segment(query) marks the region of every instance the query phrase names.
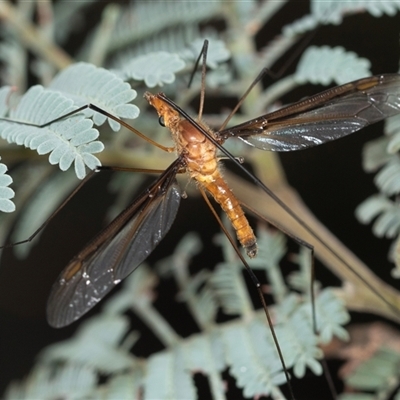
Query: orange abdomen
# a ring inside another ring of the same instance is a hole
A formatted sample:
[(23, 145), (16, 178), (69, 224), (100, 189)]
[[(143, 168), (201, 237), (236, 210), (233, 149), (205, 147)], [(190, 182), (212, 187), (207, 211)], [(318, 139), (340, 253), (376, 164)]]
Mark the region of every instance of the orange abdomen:
[[(192, 179), (196, 180), (206, 191), (210, 193), (215, 200), (227, 215), (233, 226), (236, 231), (238, 240), (245, 249), (249, 257), (255, 257), (257, 253), (257, 245), (255, 236), (243, 211), (238, 201), (222, 177), (218, 165), (218, 159), (216, 155), (216, 146), (210, 141), (205, 136), (198, 128), (186, 119), (182, 119), (178, 111), (174, 109), (157, 95), (153, 95), (145, 92), (145, 96), (149, 103), (155, 107), (160, 117), (162, 117), (164, 123), (171, 131), (172, 137), (176, 144), (176, 151), (180, 157), (184, 157), (186, 170)], [(215, 136), (211, 129), (201, 122), (198, 123), (212, 136)]]
[(210, 182), (201, 182), (202, 186), (209, 192), (227, 215), (233, 226), (236, 231), (238, 240), (245, 249), (248, 256), (253, 259), (257, 254), (257, 245), (255, 236), (243, 211), (238, 201), (220, 174), (218, 170), (213, 174), (214, 180)]

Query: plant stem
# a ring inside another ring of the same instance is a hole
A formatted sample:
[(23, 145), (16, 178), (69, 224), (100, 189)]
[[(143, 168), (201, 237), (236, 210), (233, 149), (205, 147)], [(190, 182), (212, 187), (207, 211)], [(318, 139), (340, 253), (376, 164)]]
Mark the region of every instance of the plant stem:
[(9, 1), (4, 0), (0, 2), (0, 18), (13, 27), (18, 35), (21, 41), (27, 48), (59, 69), (65, 68), (74, 62), (63, 50), (62, 50), (41, 35), (33, 24), (22, 17), (17, 11), (16, 7), (12, 5)]
[[(314, 246), (316, 256), (330, 269), (346, 282), (338, 293), (345, 301), (349, 309), (365, 312), (372, 312), (396, 321), (400, 321), (400, 293), (392, 287), (382, 281), (326, 228), (312, 213), (306, 206), (295, 191), (287, 183), (277, 155), (270, 152), (255, 152), (252, 160), (256, 175), (298, 216), (315, 232), (315, 236), (305, 229), (274, 201), (257, 187), (226, 171), (225, 175), (238, 198), (259, 212), (270, 221), (276, 222), (278, 226), (291, 233)], [(392, 306), (388, 306), (379, 296), (380, 293)], [(351, 269), (363, 278), (364, 282), (351, 271)]]

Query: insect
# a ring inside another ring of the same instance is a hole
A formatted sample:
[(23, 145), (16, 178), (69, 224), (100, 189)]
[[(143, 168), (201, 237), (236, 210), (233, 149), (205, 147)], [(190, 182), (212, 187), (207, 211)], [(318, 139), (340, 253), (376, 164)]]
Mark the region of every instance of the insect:
[[(254, 258), (257, 253), (256, 238), (238, 201), (221, 175), (218, 151), (235, 161), (234, 157), (222, 147), (226, 140), (237, 138), (250, 145), (263, 150), (278, 151), (294, 151), (318, 145), (345, 136), (382, 119), (399, 113), (400, 74), (387, 74), (363, 79), (331, 89), (281, 109), (235, 126), (214, 132), (202, 122), (193, 119), (162, 93), (156, 94), (146, 93), (145, 98), (156, 110), (160, 118), (160, 123), (171, 131), (177, 158), (141, 195), (72, 259), (54, 284), (48, 302), (47, 315), (49, 323), (55, 327), (62, 327), (78, 319), (95, 305), (116, 285), (140, 265), (157, 246), (170, 229), (178, 211), (181, 197), (181, 192), (175, 178), (178, 173), (186, 172), (197, 184), (207, 202), (206, 193), (210, 194), (227, 215), (236, 232), (237, 238), (249, 257)], [(281, 205), (286, 206), (256, 178), (248, 172), (251, 178)], [(88, 105), (94, 110), (109, 115), (94, 105)], [(260, 298), (266, 308), (260, 288)], [(112, 118), (122, 123), (118, 118)]]
[[(196, 122), (162, 93), (154, 95), (146, 92), (145, 97), (156, 110), (162, 123), (171, 130), (178, 157), (160, 176), (153, 184), (73, 258), (54, 285), (48, 303), (47, 315), (49, 323), (56, 327), (66, 326), (79, 318), (96, 304), (116, 285), (146, 259), (170, 229), (179, 207), (181, 193), (175, 179), (176, 173), (185, 171), (197, 182), (201, 191), (210, 194), (227, 214), (236, 232), (238, 240), (246, 251), (249, 257), (255, 257), (257, 253), (256, 239), (240, 205), (222, 177), (219, 166), (217, 151), (221, 150), (229, 157), (235, 159), (221, 145), (230, 138), (238, 138), (250, 145), (264, 150), (279, 151), (290, 151), (303, 149), (337, 139), (399, 112), (400, 74), (388, 74), (363, 79), (331, 89), (276, 111), (215, 133), (201, 122)], [(249, 174), (257, 183), (263, 184)]]

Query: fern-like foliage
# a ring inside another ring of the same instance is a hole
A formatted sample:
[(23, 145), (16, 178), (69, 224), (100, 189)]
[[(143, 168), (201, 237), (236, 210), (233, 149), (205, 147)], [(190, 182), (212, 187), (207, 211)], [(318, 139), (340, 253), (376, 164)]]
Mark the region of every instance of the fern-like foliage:
[[(340, 396), (340, 400), (360, 400), (358, 399), (372, 400), (378, 398), (387, 398), (387, 396), (392, 396), (394, 391), (399, 384), (400, 376), (399, 371), (400, 357), (400, 353), (387, 348), (383, 347), (378, 350), (374, 356), (354, 370), (346, 380), (347, 385), (357, 390), (363, 391), (364, 394), (346, 394)], [(391, 398), (400, 399), (400, 391), (397, 390), (396, 394)]]
[(23, 385), (11, 385), (8, 391), (7, 397), (11, 399), (28, 399), (41, 398), (45, 399), (56, 398), (61, 398), (67, 396), (73, 396), (76, 398), (81, 398), (93, 393), (96, 386), (97, 377), (93, 370), (89, 368), (76, 365), (67, 365), (55, 371), (52, 367), (40, 366), (35, 369)]
[[(172, 52), (177, 50), (177, 43), (181, 48), (194, 40), (199, 33), (198, 24), (221, 14), (223, 2), (215, 1), (206, 3), (197, 1), (189, 2), (164, 2), (159, 0), (152, 2), (142, 2), (127, 8), (118, 21), (110, 39), (110, 45), (108, 51), (113, 54), (113, 57), (119, 58), (119, 52), (124, 52), (127, 46), (131, 48), (137, 43), (136, 55), (162, 50)], [(136, 22), (132, 30), (132, 20)]]
[[(15, 204), (10, 199), (14, 197), (15, 193), (9, 186), (13, 181), (11, 177), (7, 173), (7, 167), (4, 163), (0, 163), (0, 211), (5, 212), (11, 212), (15, 211)], [(8, 99), (11, 92), (10, 90), (11, 88), (6, 86), (0, 89), (0, 117), (7, 115), (8, 111)]]
[[(50, 88), (61, 92), (72, 99), (77, 107), (92, 103), (101, 108), (105, 111), (117, 117), (122, 118), (134, 119), (140, 114), (137, 105), (127, 104), (136, 98), (136, 92), (125, 82), (114, 74), (102, 68), (97, 68), (93, 65), (85, 63), (77, 63), (61, 72), (50, 84)], [(107, 118), (104, 114), (97, 113), (89, 109), (84, 112), (87, 117), (93, 118), (94, 123), (98, 126), (101, 126)], [(120, 125), (114, 120), (108, 117), (108, 122), (111, 128), (115, 131), (120, 130)]]
[(108, 316), (106, 315), (102, 318), (93, 320), (83, 326), (76, 334), (75, 338), (49, 347), (41, 354), (42, 359), (47, 363), (51, 363), (58, 360), (63, 360), (69, 363), (83, 364), (102, 373), (114, 373), (132, 367), (134, 360), (129, 355), (117, 348), (123, 337), (127, 332), (129, 326), (128, 321), (121, 316)]
[(397, 204), (383, 195), (376, 195), (370, 197), (359, 206), (356, 214), (359, 220), (364, 223), (367, 224), (371, 222), (376, 218), (376, 219), (373, 225), (373, 232), (376, 236), (381, 237), (393, 238), (398, 235), (400, 227), (400, 216)]
[[(157, 281), (150, 269), (143, 265), (126, 280), (121, 291), (113, 296), (104, 306), (102, 314), (87, 321), (71, 339), (48, 347), (41, 354), (37, 365), (25, 382), (11, 384), (5, 398), (10, 399), (17, 393), (20, 399), (28, 399), (35, 392), (40, 397), (39, 387), (44, 393), (55, 385), (62, 393), (63, 387), (57, 379), (70, 379), (71, 388), (79, 387), (80, 374), (67, 371), (90, 371), (93, 375), (106, 374), (109, 378), (100, 390), (112, 393), (116, 380), (125, 382), (120, 390), (135, 394), (142, 390), (146, 399), (197, 398), (193, 374), (199, 372), (208, 377), (214, 398), (224, 398), (224, 388), (221, 373), (228, 368), (246, 398), (252, 398), (263, 395), (271, 395), (274, 399), (283, 398), (280, 388), (286, 381), (278, 355), (262, 310), (255, 310), (251, 302), (243, 308), (228, 309), (222, 306), (226, 292), (234, 291), (249, 296), (238, 259), (232, 259), (230, 244), (225, 242), (225, 254), (229, 256), (230, 270), (226, 269), (224, 278), (231, 282), (235, 281), (235, 287), (227, 287), (226, 282), (210, 274), (203, 275), (199, 281), (198, 275), (190, 276), (189, 267), (192, 258), (199, 250), (199, 240), (194, 234), (184, 237), (173, 255), (158, 264), (164, 275), (168, 272), (173, 275), (182, 291), (179, 297), (187, 303), (202, 326), (203, 332), (186, 338), (179, 337), (151, 303), (154, 298), (151, 294)], [(294, 376), (303, 377), (308, 367), (316, 374), (321, 374), (322, 370), (318, 361), (323, 355), (317, 343), (330, 341), (334, 335), (344, 338), (342, 325), (349, 320), (343, 304), (329, 290), (321, 292), (317, 301), (317, 316), (322, 334), (320, 338), (313, 334), (310, 303), (301, 296), (293, 294), (275, 307), (274, 312), (279, 319), (275, 328), (288, 368), (293, 368)], [(129, 331), (128, 319), (122, 315), (128, 310), (133, 311), (154, 329), (161, 341), (168, 344), (164, 350), (153, 354), (146, 360), (138, 360), (128, 349), (137, 341), (137, 335)], [(268, 268), (275, 275), (281, 274), (279, 264), (285, 245), (282, 234), (269, 234), (264, 231), (261, 235), (260, 248), (265, 249), (259, 260), (259, 265), (269, 264)], [(229, 314), (233, 311), (240, 317), (225, 323), (216, 322), (217, 313), (208, 311), (211, 303), (217, 312), (220, 305)], [(63, 365), (49, 382), (49, 374), (53, 365)], [(88, 395), (94, 395), (97, 390), (90, 381), (84, 389), (89, 390)], [(205, 292), (208, 298), (222, 299), (222, 304), (218, 301), (204, 302)], [(39, 375), (37, 371), (47, 371)]]
[(370, 2), (368, 1), (352, 0), (344, 2), (338, 2), (334, 0), (329, 0), (327, 1), (311, 1), (311, 13), (289, 25), (284, 30), (286, 34), (292, 35), (305, 32), (313, 29), (320, 24), (327, 24), (329, 23), (338, 24), (342, 22), (344, 16), (359, 12), (360, 8), (369, 13), (375, 17), (381, 17), (385, 15), (394, 16), (400, 8), (400, 2), (397, 0), (388, 2), (384, 0)]
[(1, 137), (11, 143), (22, 145), (38, 152), (38, 154), (50, 154), (49, 159), (50, 164), (59, 164), (60, 169), (65, 171), (74, 163), (76, 175), (82, 179), (85, 175), (85, 165), (92, 170), (101, 164), (93, 154), (102, 151), (104, 147), (102, 143), (94, 140), (99, 136), (98, 131), (92, 128), (93, 123), (81, 114), (77, 114), (71, 117), (52, 124), (47, 127), (40, 128), (41, 125), (54, 120), (76, 109), (72, 101), (59, 93), (45, 90), (39, 86), (34, 86), (24, 95), (16, 108), (10, 111), (9, 117), (10, 121), (0, 120)]
[(398, 153), (400, 140), (400, 119), (398, 115), (389, 119), (385, 124), (385, 130), (386, 136), (367, 143), (364, 148), (363, 153), (363, 163), (364, 169), (368, 172), (377, 172), (374, 181), (380, 193), (371, 196), (358, 206), (356, 213), (357, 218), (364, 224), (370, 224), (373, 220), (372, 231), (378, 237), (385, 237), (395, 240), (390, 250), (389, 257), (395, 263), (395, 267), (392, 271), (392, 277), (399, 277), (400, 261), (396, 255), (397, 251), (396, 246), (400, 232), (400, 215), (397, 196), (400, 192), (400, 161)]
[(11, 92), (11, 88), (9, 86), (5, 86), (1, 88), (0, 89), (0, 117), (3, 117), (7, 115), (9, 108), (8, 99), (9, 97)]
[[(104, 148), (102, 142), (96, 140), (100, 133), (93, 127), (93, 123), (89, 118), (93, 118), (95, 125), (102, 125), (107, 117), (88, 109), (81, 113), (73, 114), (73, 111), (84, 105), (94, 103), (107, 112), (121, 118), (136, 118), (139, 113), (138, 107), (128, 103), (136, 97), (136, 93), (129, 85), (113, 74), (106, 70), (84, 63), (79, 63), (61, 72), (50, 85), (50, 90), (39, 86), (32, 87), (20, 100), (18, 105), (7, 114), (8, 120), (0, 120), (1, 137), (9, 142), (24, 146), (37, 151), (40, 155), (50, 153), (49, 160), (50, 164), (58, 164), (62, 171), (66, 171), (74, 162), (75, 172), (78, 178), (83, 179), (86, 174), (86, 167), (92, 170), (102, 164), (93, 154), (101, 152)], [(119, 130), (120, 124), (109, 118), (109, 123), (113, 130)], [(68, 114), (68, 118), (61, 118)]]
[(0, 163), (0, 211), (5, 212), (11, 212), (15, 211), (15, 205), (10, 199), (14, 198), (15, 193), (12, 189), (8, 187), (13, 181), (11, 177), (7, 173), (7, 167), (4, 163)]
[(297, 67), (296, 73), (296, 77), (299, 83), (309, 82), (315, 84), (329, 85), (333, 82), (339, 85), (364, 77), (371, 75), (370, 68), (370, 61), (364, 58), (360, 58), (353, 52), (346, 52), (343, 47), (330, 48), (327, 46), (320, 47), (310, 46), (304, 53)]
[[(136, 119), (140, 105), (141, 117), (134, 121), (134, 127), (157, 141), (170, 145), (164, 131), (157, 130), (154, 111), (146, 108), (142, 95), (145, 90), (161, 86), (185, 110), (195, 108), (200, 79), (198, 74), (188, 91), (186, 86), (205, 37), (210, 40), (207, 68), (207, 88), (218, 96), (219, 112), (227, 113), (223, 99), (239, 99), (262, 68), (272, 66), (303, 34), (319, 24), (339, 23), (348, 15), (364, 10), (375, 16), (390, 15), (397, 11), (399, 2), (375, 1), (311, 1), (311, 13), (287, 26), (271, 44), (263, 43), (262, 29), (286, 1), (208, 2), (196, 1), (135, 2), (131, 5), (115, 3), (105, 7), (99, 24), (84, 38), (75, 53), (79, 63), (57, 51), (83, 19), (82, 10), (94, 2), (56, 2), (53, 30), (36, 24), (36, 29), (26, 31), (17, 17), (1, 27), (0, 58), (4, 67), (0, 72), (0, 79), (26, 93), (19, 98), (8, 86), (0, 90), (0, 118), (0, 135), (13, 145), (0, 144), (0, 150), (12, 153), (9, 159), (1, 153), (3, 162), (9, 166), (17, 183), (14, 160), (24, 161), (23, 168), (42, 177), (35, 188), (21, 178), (15, 187), (29, 200), (17, 220), (0, 224), (0, 237), (7, 237), (13, 226), (19, 241), (33, 232), (52, 212), (72, 188), (75, 175), (58, 173), (49, 179), (50, 172), (34, 170), (37, 154), (25, 151), (24, 147), (49, 155), (49, 162), (66, 171), (73, 165), (77, 176), (81, 178), (101, 164), (147, 168), (164, 168), (167, 162), (157, 149), (123, 129), (112, 119), (88, 109), (43, 127), (37, 127), (91, 103), (120, 118)], [(71, 339), (44, 349), (27, 380), (9, 385), (5, 399), (58, 398), (64, 397), (117, 399), (148, 398), (197, 398), (194, 374), (200, 373), (207, 377), (213, 399), (227, 398), (224, 374), (229, 373), (247, 398), (268, 395), (275, 399), (284, 399), (281, 389), (285, 379), (263, 312), (255, 307), (244, 278), (241, 264), (225, 237), (219, 238), (225, 259), (212, 270), (205, 269), (193, 275), (189, 268), (201, 246), (196, 235), (185, 238), (172, 255), (155, 266), (159, 276), (143, 265), (124, 282), (124, 287), (105, 304), (101, 315), (85, 323)], [(316, 317), (319, 336), (314, 335), (309, 295), (310, 277), (310, 253), (304, 250), (296, 257), (301, 269), (286, 279), (278, 265), (288, 251), (284, 237), (258, 230), (259, 257), (249, 262), (261, 277), (268, 280), (273, 301), (272, 312), (278, 339), (291, 375), (301, 378), (309, 371), (321, 375), (322, 346), (335, 337), (345, 341), (349, 338), (343, 326), (350, 319), (343, 303), (334, 292), (317, 284)], [(295, 73), (266, 88), (255, 88), (231, 122), (242, 121), (262, 114), (290, 91), (308, 83), (322, 84), (341, 83), (370, 75), (369, 61), (341, 48), (323, 46), (305, 51)], [(400, 218), (397, 214), (399, 136), (397, 126), (388, 124), (388, 136), (370, 145), (365, 163), (371, 171), (382, 168), (376, 180), (383, 193), (366, 204), (359, 216), (366, 222), (376, 219), (376, 231), (383, 236), (397, 237)], [(153, 305), (155, 284), (166, 275), (174, 278), (179, 289), (178, 299), (185, 304), (199, 331), (183, 339)], [(164, 348), (145, 359), (135, 356), (135, 345), (140, 339), (128, 324), (127, 311), (138, 315), (157, 337)], [(117, 201), (110, 214), (115, 215), (131, 201), (133, 186), (140, 185), (145, 177), (115, 179), (111, 185)], [(0, 164), (0, 211), (13, 211), (11, 181), (4, 164)], [(21, 2), (27, 9), (14, 7), (24, 23), (35, 2)], [(251, 151), (227, 142), (234, 154), (242, 155), (251, 163)], [(28, 70), (41, 85), (26, 89)], [(221, 126), (222, 116), (209, 115), (212, 126)], [(5, 19), (2, 6), (13, 2), (0, 1), (0, 16)], [(32, 41), (29, 34), (38, 33), (41, 40)], [(219, 320), (221, 314), (232, 319), (226, 323)], [(21, 255), (27, 257), (29, 250), (26, 246)], [(33, 54), (39, 58), (28, 65)], [(50, 2), (43, 2), (40, 7), (50, 7)]]
[(175, 79), (175, 73), (181, 70), (185, 65), (185, 63), (178, 55), (165, 52), (159, 52), (155, 53), (151, 53), (141, 56), (135, 58), (125, 66), (124, 66), (122, 71), (124, 78), (131, 78), (139, 81), (143, 79), (147, 87), (152, 88), (156, 86), (162, 86), (165, 84), (172, 83)]

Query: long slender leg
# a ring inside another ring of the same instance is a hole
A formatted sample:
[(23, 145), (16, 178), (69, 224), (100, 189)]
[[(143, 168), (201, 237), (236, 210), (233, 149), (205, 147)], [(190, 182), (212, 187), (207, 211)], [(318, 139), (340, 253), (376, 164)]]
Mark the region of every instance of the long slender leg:
[(151, 170), (144, 169), (121, 167), (105, 166), (101, 166), (95, 170), (90, 172), (78, 185), (68, 196), (43, 224), (38, 227), (29, 237), (23, 240), (16, 242), (12, 243), (8, 243), (0, 247), (0, 249), (8, 248), (14, 246), (23, 244), (31, 241), (51, 222), (54, 218), (65, 206), (85, 184), (98, 172), (106, 170), (128, 172), (154, 173), (161, 173), (165, 170), (161, 170), (149, 169)]
[(226, 236), (240, 259), (253, 282), (257, 290), (263, 308), (270, 328), (274, 343), (278, 353), (280, 361), (282, 365), (285, 375), (291, 398), (293, 400), (295, 399), (294, 395), (290, 381), (290, 377), (284, 360), (281, 348), (279, 344), (267, 306), (264, 297), (261, 287), (261, 285), (259, 281), (250, 267), (242, 255), (236, 244), (234, 240), (223, 224), (218, 214), (210, 202), (206, 194), (203, 189), (199, 187), (200, 192), (204, 199), (220, 226)]
[[(311, 256), (311, 260), (310, 289), (309, 287), (310, 294), (312, 314), (313, 328), (314, 334), (318, 336), (319, 332), (317, 322), (317, 315), (315, 305), (315, 289), (314, 285), (315, 279), (315, 259), (314, 246), (311, 244), (303, 240), (286, 229), (279, 224), (266, 218), (251, 207), (244, 203), (240, 202), (241, 205), (262, 220), (273, 226), (282, 232), (296, 242), (299, 246), (303, 246), (309, 250)], [(332, 394), (332, 398), (335, 399), (337, 398), (337, 394), (329, 368), (325, 360), (321, 360), (325, 378)]]
[(126, 122), (119, 118), (111, 114), (99, 107), (93, 104), (89, 103), (59, 117), (40, 125), (26, 122), (22, 121), (13, 120), (8, 118), (0, 118), (2, 120), (24, 125), (31, 126), (39, 128), (43, 128), (61, 120), (65, 119), (86, 109), (91, 109), (102, 114), (111, 119), (117, 122), (135, 134), (149, 143), (159, 148), (164, 151), (168, 152), (172, 152), (176, 149), (173, 147), (166, 147), (151, 139), (136, 129)]
[(163, 96), (163, 100), (167, 102), (170, 106), (179, 111), (179, 113), (196, 127), (209, 140), (224, 154), (240, 168), (250, 179), (256, 185), (286, 212), (314, 238), (319, 242), (333, 255), (341, 262), (361, 281), (397, 315), (400, 314), (398, 307), (385, 298), (384, 294), (377, 292), (369, 282), (338, 253), (334, 249), (334, 248), (320, 238), (316, 231), (315, 231), (300, 217), (280, 198), (258, 178), (237, 161), (233, 155), (228, 151), (216, 140), (200, 125), (188, 114), (169, 99)]

